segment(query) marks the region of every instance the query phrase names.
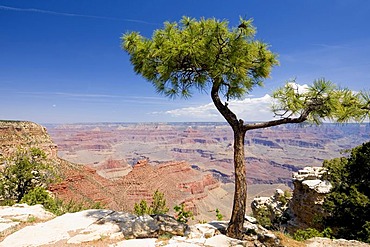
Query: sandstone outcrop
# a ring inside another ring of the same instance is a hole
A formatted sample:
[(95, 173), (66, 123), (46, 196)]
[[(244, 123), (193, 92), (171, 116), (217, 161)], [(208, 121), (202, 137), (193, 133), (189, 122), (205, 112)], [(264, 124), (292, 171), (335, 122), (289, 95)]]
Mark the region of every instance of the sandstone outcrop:
[(322, 176), (326, 173), (326, 169), (322, 167), (305, 167), (305, 168), (293, 173), (293, 182), (294, 188), (292, 196), (288, 198), (285, 196), (283, 191), (278, 189), (272, 197), (255, 197), (251, 205), (254, 215), (258, 215), (261, 216), (261, 209), (264, 216), (268, 216), (272, 223), (276, 222), (278, 228), (281, 225), (286, 226), (289, 232), (294, 232), (298, 229), (315, 228), (320, 228), (317, 218), (324, 215), (322, 206), (326, 194), (330, 192), (332, 186), (329, 181), (322, 180)]
[(53, 159), (57, 159), (57, 145), (53, 143), (53, 142), (47, 132), (46, 128), (42, 127), (42, 126), (32, 122), (22, 121), (8, 121), (0, 120), (0, 158), (6, 158), (12, 155), (20, 148), (32, 148), (30, 147), (38, 148), (42, 150), (47, 154), (49, 158)]
[(322, 205), (326, 194), (329, 193), (332, 186), (329, 181), (325, 181), (321, 180), (323, 174), (327, 171), (322, 167), (307, 167), (297, 172), (293, 173), (293, 182), (294, 186), (293, 195), (289, 206), (292, 219), (288, 223), (288, 228), (290, 231), (294, 231), (297, 229), (305, 229), (311, 227), (319, 227), (317, 220), (316, 221), (317, 216), (323, 215)]

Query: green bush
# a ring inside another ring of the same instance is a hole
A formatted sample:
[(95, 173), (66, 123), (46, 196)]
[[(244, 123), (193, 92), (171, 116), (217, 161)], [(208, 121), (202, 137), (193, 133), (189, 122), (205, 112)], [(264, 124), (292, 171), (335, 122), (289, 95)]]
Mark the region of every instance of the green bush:
[(264, 207), (260, 207), (253, 215), (256, 219), (258, 223), (259, 224), (264, 227), (270, 229), (272, 228), (272, 222), (270, 218), (271, 217), (271, 213), (270, 210)]
[(51, 166), (47, 162), (46, 155), (42, 150), (35, 148), (31, 148), (27, 150), (18, 150), (15, 156), (5, 161), (5, 167), (0, 172), (0, 196), (3, 201), (10, 203), (12, 200), (16, 203), (20, 202), (25, 195), (26, 194), (37, 187), (42, 187), (46, 188), (56, 177), (55, 173)]
[(139, 215), (150, 214), (148, 215), (155, 214), (166, 214), (169, 210), (169, 209), (166, 205), (166, 200), (164, 197), (164, 193), (160, 192), (161, 191), (156, 190), (153, 195), (151, 205), (149, 206), (145, 200), (141, 200), (140, 203), (135, 203), (134, 208), (134, 210), (135, 214)]
[(328, 172), (326, 178), (333, 184), (333, 188), (330, 193), (326, 196), (324, 203), (324, 209), (326, 214), (323, 220), (325, 226), (333, 229), (333, 235), (337, 238), (354, 239), (366, 242), (370, 242), (370, 158), (370, 141), (351, 150), (349, 157), (344, 157), (331, 160), (324, 162), (323, 166), (327, 168)]
[(21, 203), (25, 203), (29, 205), (34, 205), (39, 204), (43, 205), (45, 209), (51, 211), (56, 207), (56, 203), (54, 198), (42, 187), (36, 187), (23, 196)]
[(312, 228), (308, 228), (304, 230), (298, 230), (294, 233), (293, 237), (295, 240), (302, 241), (315, 237), (322, 237), (331, 238), (332, 234), (332, 230), (330, 228), (326, 228), (325, 230), (321, 232), (316, 229)]
[(150, 216), (152, 209), (151, 211), (151, 207), (146, 204), (148, 203), (144, 200), (141, 200), (140, 203), (135, 203), (134, 208), (134, 210), (135, 214), (140, 215), (149, 214)]
[(152, 214), (166, 214), (169, 210), (169, 209), (166, 205), (166, 200), (164, 197), (164, 193), (160, 192), (157, 189), (154, 194), (152, 199), (151, 208)]
[(216, 216), (217, 220), (222, 221), (223, 217), (223, 216), (220, 212), (218, 208), (216, 208), (215, 213), (216, 211)]
[(187, 223), (189, 219), (193, 217), (193, 213), (190, 211), (185, 210), (185, 206), (184, 203), (179, 204), (181, 205), (176, 205), (174, 208), (175, 211), (177, 215), (176, 216), (177, 221), (184, 223)]
[(68, 202), (62, 200), (58, 198), (53, 198), (43, 187), (38, 187), (28, 192), (22, 199), (20, 203), (25, 203), (29, 205), (34, 205), (39, 204), (43, 205), (45, 209), (57, 215), (61, 215), (67, 213), (72, 213), (77, 212), (88, 209), (100, 209), (104, 207), (98, 202), (94, 203), (90, 203), (77, 202), (72, 200), (66, 201)]

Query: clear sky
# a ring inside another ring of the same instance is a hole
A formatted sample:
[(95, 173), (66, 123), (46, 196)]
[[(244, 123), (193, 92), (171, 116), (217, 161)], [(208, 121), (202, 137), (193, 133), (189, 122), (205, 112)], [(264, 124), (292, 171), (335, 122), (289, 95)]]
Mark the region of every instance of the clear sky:
[(188, 100), (177, 99), (173, 100), (157, 95), (151, 84), (134, 73), (127, 54), (120, 47), (120, 38), (122, 34), (131, 31), (139, 31), (143, 36), (151, 37), (153, 31), (162, 27), (164, 21), (178, 21), (183, 16), (228, 19), (231, 26), (237, 26), (240, 16), (254, 19), (254, 24), (257, 28), (257, 38), (271, 45), (271, 50), (279, 55), (280, 66), (274, 68), (270, 79), (266, 80), (264, 88), (255, 89), (245, 100), (232, 103), (234, 110), (247, 121), (271, 119), (272, 115), (268, 110), (271, 92), (291, 78), (295, 78), (299, 84), (310, 84), (314, 79), (324, 77), (342, 86), (355, 90), (370, 89), (370, 0), (187, 0), (183, 1), (161, 0), (0, 0), (0, 119), (28, 120), (40, 123), (119, 122), (223, 121), (211, 103), (209, 94), (197, 94)]

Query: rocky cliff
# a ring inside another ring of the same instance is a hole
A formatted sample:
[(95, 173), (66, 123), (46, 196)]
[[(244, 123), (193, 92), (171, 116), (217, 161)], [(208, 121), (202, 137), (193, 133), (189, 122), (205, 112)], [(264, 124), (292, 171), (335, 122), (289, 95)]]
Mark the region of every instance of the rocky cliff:
[(45, 128), (35, 123), (26, 121), (6, 121), (2, 120), (0, 123), (0, 157), (6, 158), (13, 154), (20, 148), (28, 148), (33, 147), (38, 148), (42, 150), (47, 154), (49, 158), (53, 159), (57, 159), (57, 145), (53, 143)]
[(329, 181), (322, 180), (322, 175), (327, 171), (322, 167), (307, 167), (297, 172), (293, 173), (293, 183), (294, 185), (293, 196), (289, 204), (290, 212), (292, 219), (288, 223), (288, 229), (293, 232), (297, 229), (303, 229), (311, 227), (320, 228), (317, 216), (323, 215), (322, 205), (326, 194), (330, 192), (332, 186)]

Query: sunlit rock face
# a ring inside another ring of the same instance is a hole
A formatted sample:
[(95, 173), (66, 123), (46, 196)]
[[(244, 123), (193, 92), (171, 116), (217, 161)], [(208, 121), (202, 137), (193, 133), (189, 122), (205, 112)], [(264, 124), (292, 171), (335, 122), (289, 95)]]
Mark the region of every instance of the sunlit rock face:
[(19, 149), (32, 147), (41, 149), (47, 154), (49, 158), (53, 159), (57, 159), (57, 145), (53, 143), (52, 139), (47, 132), (46, 128), (38, 124), (32, 122), (24, 121), (8, 121), (0, 120), (0, 158), (6, 158), (12, 155)]
[(288, 228), (293, 231), (296, 229), (304, 229), (310, 227), (317, 227), (319, 223), (317, 222), (317, 218), (319, 215), (323, 215), (323, 210), (322, 205), (324, 201), (326, 194), (330, 192), (332, 186), (330, 182), (322, 179), (323, 174), (326, 172), (326, 169), (322, 167), (307, 167), (297, 172), (293, 173), (293, 181), (294, 187), (293, 196), (291, 200), (289, 205), (290, 211), (292, 218), (289, 222)]

